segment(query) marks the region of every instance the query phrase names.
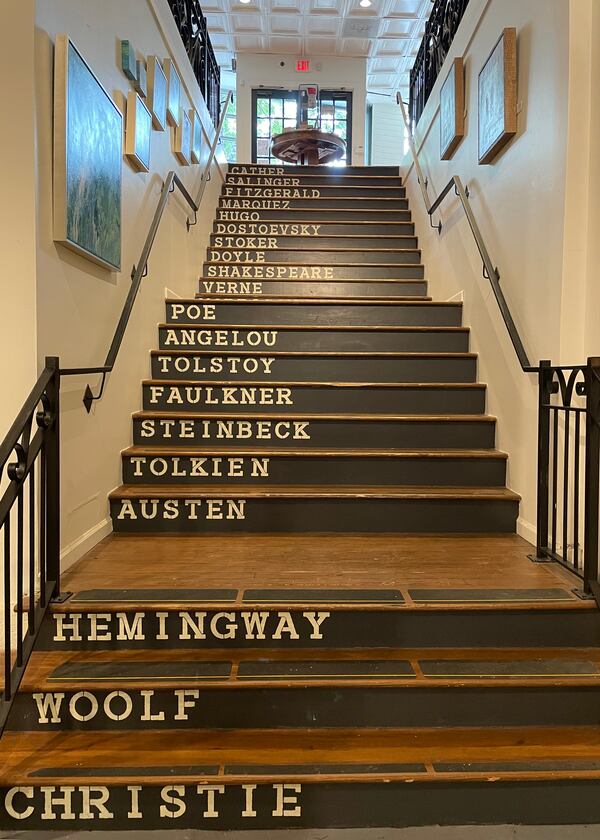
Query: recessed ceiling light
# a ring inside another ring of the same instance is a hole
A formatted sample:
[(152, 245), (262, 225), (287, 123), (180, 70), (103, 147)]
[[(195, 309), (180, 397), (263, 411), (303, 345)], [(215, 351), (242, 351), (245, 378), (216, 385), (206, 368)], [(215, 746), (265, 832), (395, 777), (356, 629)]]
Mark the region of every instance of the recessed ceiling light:
[(242, 4), (248, 4), (252, 1), (250, 0), (240, 0), (238, 1)]
[(359, 5), (364, 8), (369, 8), (372, 4), (372, 0), (360, 0), (360, 1)]

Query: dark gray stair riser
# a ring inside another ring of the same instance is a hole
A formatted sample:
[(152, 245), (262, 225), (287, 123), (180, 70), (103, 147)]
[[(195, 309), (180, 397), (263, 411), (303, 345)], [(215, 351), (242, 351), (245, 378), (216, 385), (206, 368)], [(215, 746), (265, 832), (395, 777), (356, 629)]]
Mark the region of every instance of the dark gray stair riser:
[(399, 197), (395, 198), (369, 198), (362, 196), (358, 198), (325, 197), (317, 199), (313, 198), (265, 198), (226, 195), (220, 197), (218, 206), (222, 209), (239, 210), (305, 210), (311, 208), (336, 211), (347, 209), (356, 209), (357, 201), (365, 205), (366, 210), (374, 209), (385, 210), (408, 210), (408, 199)]
[(358, 297), (427, 297), (427, 284), (426, 280), (402, 281), (340, 281), (250, 280), (252, 281), (199, 278), (199, 297), (209, 294), (238, 296), (242, 295), (255, 296), (318, 297), (324, 298), (335, 297), (347, 298)]
[(270, 237), (260, 237), (259, 240), (264, 243), (262, 247), (246, 249), (208, 248), (207, 263), (225, 263), (229, 265), (260, 264), (279, 264), (302, 265), (325, 267), (331, 265), (372, 265), (404, 264), (421, 265), (421, 253), (417, 250), (395, 251), (388, 252), (384, 251), (349, 250), (337, 251), (313, 250), (319, 244), (313, 241), (313, 249), (267, 249)]
[(158, 382), (143, 384), (143, 409), (148, 410), (178, 412), (192, 411), (207, 413), (242, 413), (254, 410), (264, 414), (340, 413), (413, 414), (485, 414), (486, 388), (454, 387), (447, 389), (439, 387), (419, 387), (387, 388), (375, 386), (363, 387), (359, 385), (312, 387), (308, 385), (267, 385), (215, 383), (206, 386), (187, 383), (171, 384)]
[(120, 533), (378, 533), (384, 532), (397, 533), (514, 533), (518, 509), (517, 501), (466, 499), (392, 499), (388, 498), (324, 499), (279, 498), (257, 499), (228, 499), (194, 500), (192, 505), (182, 498), (154, 500), (150, 497), (145, 504), (135, 499), (129, 500), (124, 507), (119, 499), (112, 499), (110, 505), (114, 531)]
[[(600, 644), (600, 611), (563, 610), (541, 605), (535, 609), (469, 608), (415, 611), (402, 608), (383, 610), (374, 605), (365, 610), (331, 609), (325, 603), (302, 607), (284, 603), (279, 606), (245, 604), (242, 608), (228, 603), (220, 607), (182, 602), (178, 606), (144, 607), (136, 609), (124, 603), (118, 612), (106, 612), (106, 608), (83, 604), (74, 605), (64, 615), (46, 615), (36, 643), (36, 651), (174, 650), (183, 649), (198, 652), (213, 650), (233, 651), (240, 650), (290, 650), (384, 649), (523, 648), (587, 647)], [(264, 639), (258, 639), (252, 622), (265, 615)], [(283, 615), (293, 626), (295, 635), (277, 633)], [(197, 635), (189, 628), (185, 616), (197, 623), (204, 617), (203, 632)], [(232, 629), (231, 634), (222, 633), (223, 611), (228, 614), (227, 623)], [(130, 634), (123, 633), (123, 627), (136, 627), (137, 619), (141, 632)], [(107, 631), (99, 636), (96, 629), (98, 619), (104, 621)], [(315, 633), (313, 626), (316, 619), (320, 629)], [(97, 619), (99, 611), (105, 618)]]
[(315, 184), (340, 185), (351, 187), (368, 186), (376, 187), (378, 186), (403, 188), (402, 179), (399, 175), (382, 177), (374, 177), (370, 175), (350, 175), (322, 173), (302, 173), (298, 171), (291, 173), (260, 175), (254, 174), (241, 174), (231, 173), (227, 174), (225, 183), (230, 186), (241, 186), (258, 185), (267, 187), (276, 186), (314, 186)]
[(203, 263), (202, 276), (209, 279), (251, 280), (278, 279), (306, 280), (387, 279), (424, 279), (424, 266), (417, 263), (379, 264), (367, 264), (347, 265), (343, 264), (317, 265), (307, 263), (293, 264), (278, 264), (270, 262), (260, 263), (218, 263), (214, 261)]
[(236, 220), (234, 221), (215, 221), (213, 228), (213, 235), (246, 236), (290, 236), (309, 241), (314, 237), (354, 236), (363, 237), (390, 237), (415, 236), (415, 224), (410, 222), (402, 222), (386, 224), (354, 221), (350, 220), (346, 223), (321, 223), (308, 221), (302, 222), (293, 222), (263, 221), (245, 222)]
[(408, 209), (380, 208), (363, 208), (359, 211), (355, 208), (326, 209), (312, 206), (304, 209), (302, 213), (290, 208), (242, 207), (216, 208), (216, 220), (223, 222), (239, 221), (244, 223), (255, 222), (306, 223), (332, 222), (341, 225), (362, 222), (373, 224), (378, 221), (399, 223), (411, 223), (411, 213)]
[(350, 188), (341, 185), (333, 186), (317, 181), (316, 184), (300, 184), (296, 185), (276, 183), (269, 185), (235, 185), (227, 183), (222, 187), (221, 198), (272, 200), (306, 200), (318, 201), (335, 198), (340, 200), (365, 199), (406, 199), (406, 191), (404, 187), (391, 185), (382, 186), (362, 185), (357, 185)]
[(477, 359), (470, 356), (380, 357), (338, 356), (270, 356), (266, 353), (243, 355), (223, 351), (219, 353), (196, 351), (184, 354), (173, 351), (158, 351), (159, 355), (153, 354), (151, 363), (152, 379), (202, 379), (211, 380), (252, 378), (261, 381), (280, 380), (310, 382), (322, 380), (336, 382), (435, 382), (439, 383), (472, 382), (476, 380)]
[[(274, 165), (252, 164), (231, 164), (228, 169), (228, 174), (237, 176), (247, 174), (255, 175), (290, 176), (316, 174), (321, 175), (325, 172), (322, 165), (303, 166), (297, 165)], [(353, 175), (399, 177), (400, 171), (399, 166), (341, 166), (337, 167), (327, 167), (326, 175), (341, 176), (349, 176)]]
[(381, 486), (406, 485), (414, 486), (503, 487), (505, 482), (506, 461), (495, 458), (444, 458), (334, 457), (287, 457), (283, 455), (262, 457), (257, 449), (256, 455), (204, 455), (201, 451), (196, 455), (147, 455), (123, 456), (123, 481), (127, 484), (140, 484), (209, 486), (213, 484), (254, 484), (261, 486), (289, 484), (334, 486), (354, 485), (359, 481), (361, 485)]
[[(78, 778), (66, 779), (67, 785), (58, 785), (52, 797), (68, 797), (75, 811), (69, 823), (69, 831), (89, 831), (93, 829), (168, 831), (173, 829), (174, 816), (179, 830), (267, 831), (278, 829), (378, 828), (383, 829), (421, 826), (504, 825), (508, 819), (519, 825), (590, 825), (600, 823), (600, 808), (597, 779), (557, 779), (549, 775), (536, 781), (500, 779), (493, 784), (488, 781), (450, 782), (420, 780), (411, 784), (403, 781), (334, 781), (309, 784), (273, 769), (268, 782), (252, 778), (252, 784), (228, 781), (227, 777), (207, 778), (198, 774), (193, 782), (172, 788), (172, 770), (145, 783), (138, 780), (135, 787), (136, 810), (132, 811), (132, 787), (117, 779), (108, 787), (90, 788), (87, 780), (80, 786)], [(0, 828), (5, 831), (48, 830), (48, 821), (44, 817), (49, 795), (48, 787), (30, 783), (26, 803), (31, 808), (26, 817), (12, 818), (7, 812), (0, 816)], [(90, 791), (92, 796), (106, 793), (106, 812), (101, 821), (89, 821)], [(17, 792), (16, 802), (22, 801), (22, 788), (0, 788), (2, 799)], [(63, 813), (56, 804), (52, 813), (58, 820)], [(203, 785), (215, 785), (211, 795)], [(491, 837), (495, 831), (491, 827), (486, 834)], [(248, 796), (253, 810), (248, 812)], [(207, 801), (214, 802), (209, 812)]]
[(271, 330), (258, 328), (246, 329), (238, 327), (225, 328), (185, 327), (168, 326), (159, 328), (159, 349), (182, 349), (269, 350), (305, 352), (332, 351), (341, 352), (345, 351), (434, 352), (469, 352), (469, 333), (465, 331), (405, 331), (363, 330), (295, 330), (277, 329)]
[[(114, 691), (91, 685), (84, 686), (93, 699), (77, 696), (78, 692), (55, 687), (54, 692), (64, 694), (58, 715), (61, 722), (53, 723), (47, 712), (41, 720), (38, 705), (30, 693), (18, 694), (8, 724), (8, 730), (29, 731), (120, 731), (148, 729), (148, 706), (152, 714), (164, 714), (164, 721), (152, 721), (152, 729), (257, 729), (302, 728), (310, 724), (311, 728), (361, 727), (380, 728), (484, 727), (517, 726), (596, 726), (600, 699), (600, 687), (523, 687), (390, 687), (386, 686), (264, 687), (217, 688), (198, 682), (196, 698), (186, 695), (190, 705), (182, 711), (175, 689), (163, 688), (149, 679), (144, 686), (155, 693), (147, 700), (138, 688), (120, 689), (122, 696), (114, 696)], [(97, 712), (87, 721), (79, 719), (97, 708)], [(186, 687), (188, 692), (196, 686), (191, 682)]]
[(216, 233), (211, 235), (210, 244), (213, 249), (225, 248), (234, 249), (263, 249), (267, 247), (272, 247), (278, 250), (291, 249), (305, 249), (312, 253), (314, 249), (332, 248), (349, 250), (363, 248), (372, 250), (383, 249), (418, 249), (418, 238), (409, 236), (383, 238), (356, 235), (348, 236), (330, 236), (323, 234), (316, 234), (312, 236), (292, 236), (229, 234)]
[(207, 323), (213, 325), (243, 324), (248, 325), (264, 325), (395, 326), (462, 326), (462, 306), (440, 303), (376, 303), (356, 304), (344, 302), (328, 304), (313, 302), (294, 304), (282, 302), (266, 303), (260, 300), (253, 302), (199, 300), (195, 303), (167, 301), (166, 322), (170, 324)]
[(434, 421), (341, 419), (295, 419), (293, 414), (286, 421), (279, 418), (261, 419), (254, 417), (225, 418), (217, 414), (204, 417), (187, 417), (183, 414), (166, 418), (150, 418), (134, 417), (134, 444), (139, 445), (189, 446), (202, 445), (285, 447), (321, 447), (374, 448), (378, 447), (395, 448), (489, 449), (495, 446), (495, 424), (494, 420)]

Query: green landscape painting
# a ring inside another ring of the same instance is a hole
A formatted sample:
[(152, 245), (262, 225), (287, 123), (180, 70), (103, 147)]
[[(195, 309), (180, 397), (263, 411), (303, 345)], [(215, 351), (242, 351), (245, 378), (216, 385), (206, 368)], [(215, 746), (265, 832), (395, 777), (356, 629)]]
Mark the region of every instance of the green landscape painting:
[(116, 269), (121, 267), (121, 195), (123, 130), (121, 114), (74, 46), (69, 41), (68, 52), (66, 127), (66, 234), (67, 243), (88, 254), (93, 259)]

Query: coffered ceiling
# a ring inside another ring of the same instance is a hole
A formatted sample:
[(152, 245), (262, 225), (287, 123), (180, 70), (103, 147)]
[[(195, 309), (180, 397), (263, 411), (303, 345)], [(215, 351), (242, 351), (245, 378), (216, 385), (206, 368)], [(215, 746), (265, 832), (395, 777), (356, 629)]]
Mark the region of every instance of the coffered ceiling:
[(392, 94), (399, 88), (408, 93), (408, 76), (418, 49), (431, 8), (432, 0), (373, 0), (369, 8), (360, 7), (359, 0), (251, 0), (246, 5), (234, 0), (203, 0), (202, 5), (217, 58), (222, 68), (224, 86), (228, 88), (235, 86), (230, 60), (238, 53), (269, 53), (308, 57), (332, 55), (362, 56), (367, 58), (368, 77), (367, 82), (372, 101), (385, 101), (379, 94)]

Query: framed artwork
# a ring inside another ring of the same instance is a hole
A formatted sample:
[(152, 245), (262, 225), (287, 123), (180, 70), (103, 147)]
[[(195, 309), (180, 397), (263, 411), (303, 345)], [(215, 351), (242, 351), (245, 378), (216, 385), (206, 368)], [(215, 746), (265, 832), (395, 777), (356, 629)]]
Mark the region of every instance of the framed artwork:
[(180, 162), (185, 165), (189, 165), (191, 162), (192, 126), (190, 117), (187, 111), (182, 108), (178, 125), (175, 134), (175, 145), (174, 152)]
[(479, 75), (478, 94), (478, 152), (480, 164), (490, 164), (500, 151), (517, 132), (517, 65), (516, 28), (505, 28)]
[(141, 97), (145, 99), (148, 93), (146, 65), (144, 61), (137, 60), (136, 71), (136, 79), (133, 84), (135, 90)]
[(455, 59), (440, 92), (440, 160), (449, 160), (465, 135), (465, 90), (463, 57)]
[(130, 81), (135, 82), (137, 77), (137, 66), (135, 50), (130, 40), (121, 40), (121, 66), (125, 75)]
[(167, 111), (167, 119), (170, 124), (175, 127), (179, 126), (181, 106), (181, 82), (176, 68), (174, 62), (170, 59), (165, 59), (164, 63), (168, 86)]
[(157, 130), (164, 131), (167, 123), (166, 117), (167, 105), (167, 80), (160, 61), (157, 56), (149, 56), (147, 62), (148, 106), (152, 116), (153, 127)]
[(191, 145), (191, 162), (197, 164), (201, 162), (202, 144), (202, 125), (198, 114), (195, 109), (191, 109), (189, 113), (191, 124), (191, 136), (192, 140)]
[(121, 263), (122, 178), (123, 116), (67, 34), (57, 35), (55, 51), (54, 107), (54, 240), (98, 264), (119, 271)]
[(152, 129), (152, 115), (139, 95), (134, 90), (128, 93), (127, 108), (125, 153), (135, 168), (139, 171), (148, 172), (150, 168)]

